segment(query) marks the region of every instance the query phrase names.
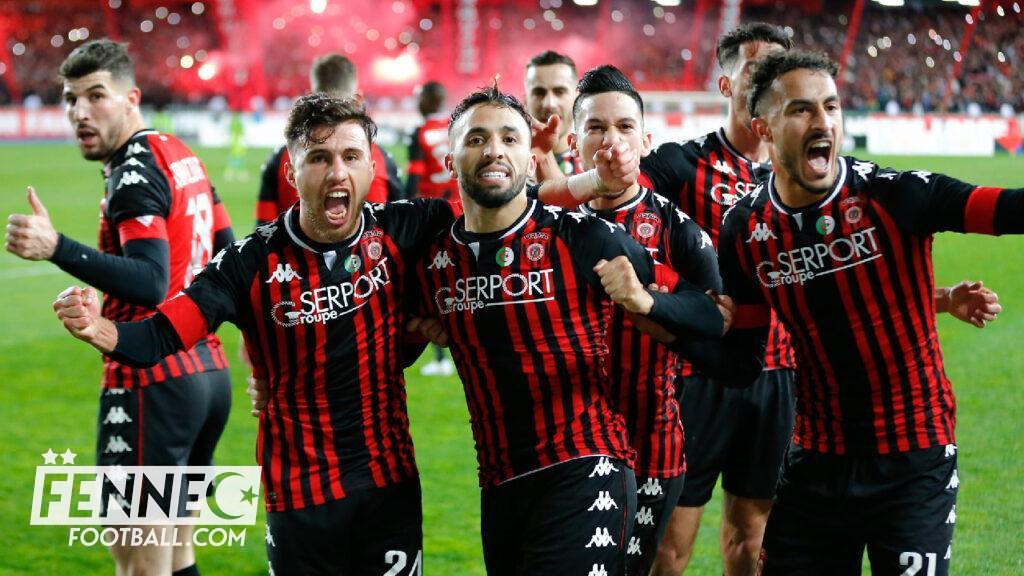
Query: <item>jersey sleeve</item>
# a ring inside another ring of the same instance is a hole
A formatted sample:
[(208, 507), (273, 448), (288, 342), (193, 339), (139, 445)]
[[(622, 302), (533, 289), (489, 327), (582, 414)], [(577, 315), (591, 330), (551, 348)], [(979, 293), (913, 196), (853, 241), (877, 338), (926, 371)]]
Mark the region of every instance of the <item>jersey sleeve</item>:
[(995, 235), (1024, 233), (1024, 188), (1012, 189), (978, 186), (944, 175), (920, 171), (897, 172), (889, 169), (879, 169), (873, 176), (872, 186), (880, 203), (891, 212), (896, 222), (913, 234), (928, 235), (944, 231)]
[(109, 178), (109, 194), (106, 205), (107, 215), (112, 225), (118, 228), (122, 244), (136, 238), (167, 238), (165, 222), (170, 213), (172, 201), (172, 193), (166, 177), (155, 167), (131, 158), (113, 170)]
[(662, 144), (641, 160), (640, 166), (641, 174), (640, 183), (662, 194), (670, 195), (675, 193), (686, 183), (679, 169), (689, 164), (681, 144), (673, 142)]
[(224, 321), (241, 325), (241, 311), (248, 300), (248, 289), (256, 272), (253, 255), (258, 248), (259, 239), (251, 235), (222, 250), (211, 260), (184, 291), (158, 307), (158, 311), (167, 318), (181, 342), (189, 348), (210, 332), (215, 331)]
[(417, 251), (424, 248), (428, 242), (440, 233), (450, 228), (458, 213), (461, 213), (461, 205), (438, 199), (418, 199), (387, 203), (384, 209), (387, 213), (389, 233), (402, 250)]
[[(631, 263), (639, 281), (646, 287), (656, 279), (654, 262), (649, 253), (619, 226), (604, 220), (575, 212), (569, 212), (563, 216), (568, 233), (564, 234), (576, 266), (582, 276), (597, 290), (604, 290), (598, 275), (593, 269), (600, 260), (610, 260), (624, 255)], [(713, 301), (698, 288), (684, 281), (679, 281), (673, 293), (649, 292), (655, 303), (646, 317), (680, 338), (716, 338), (722, 335), (722, 317)]]
[(677, 208), (673, 208), (668, 231), (668, 239), (670, 247), (668, 264), (686, 280), (705, 290), (710, 289), (718, 293), (722, 293), (722, 282), (719, 270), (718, 258), (709, 235), (688, 216)]
[(261, 179), (255, 213), (257, 225), (261, 225), (272, 221), (278, 216), (279, 177), (284, 147), (273, 152), (261, 168)]

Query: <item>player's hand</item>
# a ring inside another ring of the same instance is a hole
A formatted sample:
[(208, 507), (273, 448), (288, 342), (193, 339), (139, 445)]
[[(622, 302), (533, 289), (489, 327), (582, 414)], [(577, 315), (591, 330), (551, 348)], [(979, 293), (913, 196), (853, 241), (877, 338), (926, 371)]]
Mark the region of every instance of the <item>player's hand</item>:
[(558, 115), (551, 115), (544, 124), (531, 116), (531, 142), (532, 152), (539, 156), (551, 153), (559, 141), (559, 131), (561, 120)]
[(620, 305), (627, 311), (635, 314), (644, 315), (648, 314), (653, 306), (654, 300), (639, 280), (630, 260), (625, 256), (619, 256), (610, 261), (601, 260), (594, 266), (594, 270), (598, 275), (604, 288), (613, 302)]
[(608, 196), (615, 197), (638, 181), (640, 173), (640, 157), (629, 146), (625, 141), (616, 141), (598, 150), (594, 155), (594, 161), (598, 176), (601, 182), (601, 187), (595, 194), (599, 197)]
[(251, 407), (250, 414), (254, 417), (259, 417), (262, 412), (265, 408), (269, 399), (269, 382), (264, 379), (259, 379), (252, 376), (247, 377), (248, 384), (246, 391), (251, 401)]
[(406, 328), (408, 332), (419, 334), (421, 337), (440, 347), (448, 347), (448, 335), (439, 319), (435, 317), (412, 317), (407, 323)]
[(100, 305), (98, 295), (93, 288), (83, 288), (72, 286), (60, 293), (53, 304), (54, 311), (65, 328), (75, 337), (91, 344), (95, 342), (99, 333), (100, 315)]
[(730, 329), (736, 309), (735, 303), (729, 296), (716, 294), (712, 289), (706, 292), (714, 300), (723, 318), (723, 329), (722, 334), (725, 335)]
[(983, 329), (987, 322), (993, 321), (1002, 310), (1001, 306), (998, 302), (998, 295), (989, 289), (984, 287), (982, 281), (971, 282), (963, 281), (952, 287), (948, 294), (948, 312), (957, 319)]
[(38, 197), (33, 187), (29, 186), (27, 197), (33, 214), (11, 214), (8, 219), (5, 247), (7, 251), (27, 260), (47, 260), (55, 253), (58, 241), (58, 234), (52, 225), (47, 210)]

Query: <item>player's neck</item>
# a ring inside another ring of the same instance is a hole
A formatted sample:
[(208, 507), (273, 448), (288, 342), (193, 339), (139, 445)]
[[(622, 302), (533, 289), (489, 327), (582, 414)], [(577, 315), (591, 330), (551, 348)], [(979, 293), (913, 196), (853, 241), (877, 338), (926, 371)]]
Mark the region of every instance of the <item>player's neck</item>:
[(599, 197), (595, 198), (588, 203), (589, 207), (596, 211), (607, 210), (613, 210), (633, 200), (642, 192), (642, 188), (638, 183), (634, 183), (621, 194), (615, 197)]
[(724, 129), (725, 136), (731, 146), (744, 157), (752, 162), (765, 163), (769, 161), (769, 153), (768, 146), (757, 137), (749, 127), (745, 127), (736, 115), (730, 114)]
[(527, 207), (528, 200), (524, 189), (505, 205), (497, 208), (487, 208), (480, 205), (467, 196), (463, 195), (463, 206), (466, 231), (481, 234), (503, 230), (511, 226), (523, 213)]
[[(787, 208), (798, 210), (821, 201), (833, 187), (831, 186), (824, 191), (813, 191), (806, 188), (797, 181), (789, 176), (784, 170), (776, 170), (774, 180), (774, 186), (779, 198)], [(834, 187), (834, 177), (832, 181)]]
[(111, 154), (102, 160), (104, 164), (108, 164), (113, 157), (131, 138), (135, 134), (145, 128), (145, 123), (141, 113), (135, 112), (129, 114), (118, 140), (115, 145)]

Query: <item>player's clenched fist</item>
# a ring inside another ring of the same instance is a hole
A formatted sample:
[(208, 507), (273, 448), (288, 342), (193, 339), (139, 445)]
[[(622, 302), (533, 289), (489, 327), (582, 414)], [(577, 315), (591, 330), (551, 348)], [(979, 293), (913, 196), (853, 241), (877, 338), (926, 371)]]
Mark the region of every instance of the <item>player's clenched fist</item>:
[(653, 306), (654, 300), (639, 280), (629, 259), (625, 256), (619, 256), (610, 261), (601, 260), (595, 265), (594, 270), (598, 275), (605, 290), (614, 303), (621, 305), (628, 312), (644, 315), (648, 314)]
[(31, 215), (19, 214), (11, 214), (8, 219), (8, 224), (6, 228), (5, 247), (7, 251), (27, 260), (42, 260), (49, 259), (55, 252), (58, 242), (58, 234), (52, 225), (46, 209), (32, 187), (28, 187), (28, 201), (32, 211)]
[(85, 341), (90, 341), (96, 335), (97, 327), (97, 320), (100, 314), (99, 300), (94, 289), (72, 286), (60, 293), (53, 304), (53, 308), (58, 318), (69, 332), (76, 337)]

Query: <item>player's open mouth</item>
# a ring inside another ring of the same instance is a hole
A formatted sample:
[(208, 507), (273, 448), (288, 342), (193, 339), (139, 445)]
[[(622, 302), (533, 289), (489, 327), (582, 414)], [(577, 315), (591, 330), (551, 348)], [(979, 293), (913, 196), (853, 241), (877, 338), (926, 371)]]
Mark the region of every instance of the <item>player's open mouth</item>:
[(332, 191), (327, 194), (324, 202), (324, 206), (327, 222), (334, 226), (342, 226), (346, 221), (350, 203), (350, 197), (348, 191)]
[(81, 127), (76, 130), (76, 137), (80, 145), (89, 146), (96, 144), (98, 142), (99, 136), (97, 131), (93, 129), (84, 127)]
[(477, 171), (477, 178), (480, 184), (501, 186), (509, 183), (511, 175), (510, 169), (500, 164), (490, 164)]
[(832, 158), (832, 142), (825, 140), (818, 140), (811, 143), (807, 148), (805, 153), (808, 165), (813, 173), (821, 178), (828, 176)]

